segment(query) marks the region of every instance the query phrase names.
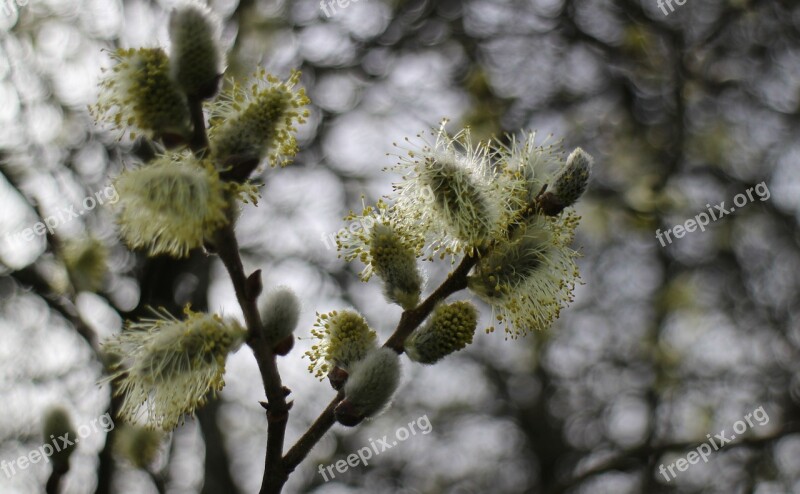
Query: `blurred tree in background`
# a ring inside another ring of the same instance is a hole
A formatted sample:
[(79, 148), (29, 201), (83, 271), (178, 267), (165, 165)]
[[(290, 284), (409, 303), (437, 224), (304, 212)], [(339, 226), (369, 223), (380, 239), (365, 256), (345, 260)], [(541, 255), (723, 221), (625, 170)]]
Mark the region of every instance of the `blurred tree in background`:
[[(479, 334), (471, 347), (432, 367), (405, 365), (405, 383), (388, 413), (355, 430), (335, 427), (291, 478), (285, 492), (510, 493), (800, 492), (800, 234), (800, 146), (800, 6), (789, 0), (713, 0), (659, 5), (655, 0), (535, 0), (351, 1), (347, 7), (312, 1), (217, 0), (209, 3), (225, 21), (224, 38), (231, 50), (228, 75), (245, 76), (257, 65), (284, 77), (296, 66), (312, 100), (312, 116), (299, 133), (301, 151), (291, 168), (263, 172), (263, 201), (245, 209), (237, 231), (249, 270), (263, 268), (265, 286), (290, 285), (305, 303), (299, 335), (311, 328), (315, 313), (350, 305), (363, 312), (385, 339), (401, 312), (383, 301), (379, 291), (358, 281), (358, 267), (338, 260), (331, 239), (346, 211), (388, 193), (393, 177), (380, 171), (394, 162), (392, 144), (428, 128), (445, 116), (482, 138), (526, 128), (563, 138), (566, 149), (582, 146), (596, 158), (594, 181), (577, 209), (583, 217), (576, 242), (584, 284), (552, 330), (511, 341), (499, 334)], [(165, 44), (169, 2), (88, 0), (0, 0), (0, 400), (0, 458), (10, 461), (41, 445), (42, 418), (52, 404), (67, 409), (76, 427), (115, 409), (108, 387), (94, 384), (103, 375), (97, 344), (151, 304), (176, 311), (186, 303), (241, 316), (221, 264), (196, 251), (188, 260), (148, 259), (118, 243), (110, 213), (100, 206), (28, 241), (13, 235), (100, 192), (127, 162), (150, 151), (97, 129), (85, 108), (96, 100), (97, 80), (112, 48)], [(231, 358), (222, 395), (166, 439), (144, 468), (111, 444), (125, 444), (123, 427), (87, 436), (72, 457), (63, 492), (257, 492), (262, 477), (265, 427), (259, 371), (246, 348)], [(287, 436), (293, 442), (326, 405), (334, 392), (309, 375), (297, 349), (279, 363), (295, 401)], [(329, 482), (316, 472), (427, 413), (433, 432), (415, 436)], [(770, 419), (668, 481), (658, 470), (688, 453), (760, 406)], [(763, 182), (768, 192), (707, 226), (663, 247), (655, 236)], [(13, 475), (0, 474), (0, 492), (42, 492), (52, 467), (41, 462)], [(87, 237), (99, 240), (109, 270), (99, 290), (91, 281), (92, 259), (64, 262)]]

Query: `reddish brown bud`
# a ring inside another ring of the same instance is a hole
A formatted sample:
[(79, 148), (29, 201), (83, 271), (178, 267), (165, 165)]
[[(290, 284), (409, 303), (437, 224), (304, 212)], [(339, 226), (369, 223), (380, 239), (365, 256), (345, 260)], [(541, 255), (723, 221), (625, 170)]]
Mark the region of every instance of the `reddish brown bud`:
[(294, 337), (295, 336), (291, 335), (277, 343), (273, 348), (273, 350), (276, 355), (285, 356), (290, 352), (294, 345)]
[(338, 422), (345, 426), (352, 427), (357, 425), (363, 421), (365, 417), (359, 413), (355, 406), (351, 402), (344, 398), (334, 410), (335, 417)]
[(567, 207), (568, 205), (561, 202), (558, 197), (551, 192), (546, 192), (538, 197), (538, 204), (543, 213), (548, 216), (553, 216), (557, 215)]
[(330, 382), (332, 387), (336, 390), (340, 390), (345, 384), (349, 375), (347, 371), (337, 366), (335, 366), (328, 374), (328, 378)]

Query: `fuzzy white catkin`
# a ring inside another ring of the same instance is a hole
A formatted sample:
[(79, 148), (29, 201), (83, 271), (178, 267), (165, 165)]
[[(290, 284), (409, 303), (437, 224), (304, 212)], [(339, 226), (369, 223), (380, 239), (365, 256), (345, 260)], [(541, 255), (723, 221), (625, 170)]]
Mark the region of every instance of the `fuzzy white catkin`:
[(279, 287), (267, 296), (262, 305), (261, 311), (262, 322), (266, 339), (272, 343), (278, 343), (291, 335), (296, 328), (298, 324), (300, 313), (300, 301), (294, 292), (289, 287)]
[(585, 191), (587, 187), (591, 173), (593, 162), (592, 156), (585, 152), (582, 148), (578, 147), (569, 155), (565, 165), (554, 180), (553, 189), (554, 194), (562, 204), (569, 206), (573, 205), (581, 196)]
[(376, 224), (371, 233), (370, 252), (373, 269), (384, 282), (384, 294), (389, 301), (396, 303), (405, 309), (411, 309), (418, 304), (423, 281), (418, 267), (414, 250), (407, 244), (396, 230), (384, 224)]
[(212, 97), (216, 92), (221, 73), (222, 57), (219, 38), (221, 30), (219, 21), (205, 5), (196, 1), (186, 1), (174, 10), (170, 18), (169, 32), (172, 43), (170, 58), (172, 79), (189, 95), (204, 98)]
[(369, 352), (365, 358), (353, 365), (352, 371), (344, 388), (346, 400), (350, 402), (361, 417), (371, 417), (383, 410), (389, 403), (400, 382), (401, 368), (398, 354), (390, 348), (380, 347)]

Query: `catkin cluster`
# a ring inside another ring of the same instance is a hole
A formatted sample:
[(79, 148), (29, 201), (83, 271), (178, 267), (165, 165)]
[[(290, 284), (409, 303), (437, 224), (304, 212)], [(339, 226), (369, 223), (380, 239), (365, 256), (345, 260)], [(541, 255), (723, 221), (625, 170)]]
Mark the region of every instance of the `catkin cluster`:
[[(445, 301), (456, 289), (422, 298), (427, 276), (419, 262), (461, 258), (467, 266), (456, 283), (490, 306), (493, 318), (512, 337), (548, 328), (572, 298), (579, 275), (572, 243), (579, 218), (571, 209), (588, 187), (594, 159), (579, 147), (565, 158), (558, 144), (537, 143), (535, 133), (526, 134), (522, 140), (473, 142), (468, 128), (450, 136), (444, 123), (416, 145), (409, 140), (393, 169), (402, 175), (391, 193), (358, 214), (351, 211), (344, 220), (363, 224), (361, 229), (346, 228), (337, 237), (337, 246), (344, 260), (362, 262), (361, 280), (380, 279), (386, 299), (405, 310), (398, 331), (384, 347), (364, 316), (351, 309), (318, 314), (308, 352), (309, 370), (321, 379), (326, 376), (343, 397), (333, 411), (337, 422), (350, 427), (385, 410), (401, 383), (401, 353), (420, 364), (434, 364), (472, 343), (480, 319), (477, 307), (469, 300)], [(202, 247), (213, 253), (220, 229), (234, 226), (237, 201), (257, 201), (256, 188), (248, 179), (261, 162), (286, 165), (297, 152), (295, 133), (309, 114), (298, 71), (283, 82), (260, 68), (248, 82), (229, 81), (220, 92), (226, 54), (220, 49), (220, 23), (206, 6), (190, 0), (175, 8), (169, 21), (170, 51), (159, 48), (120, 49), (113, 54), (113, 66), (101, 83), (101, 95), (93, 110), (98, 119), (134, 136), (148, 140), (157, 151), (154, 158), (124, 172), (116, 180), (119, 233), (129, 246), (152, 255), (183, 257)], [(159, 308), (154, 317), (133, 322), (103, 345), (113, 363), (110, 379), (122, 399), (121, 416), (169, 431), (223, 386), (226, 356), (246, 342), (262, 339), (274, 355), (285, 355), (294, 347), (301, 302), (289, 288), (278, 288), (260, 299), (260, 320), (248, 319), (249, 330), (232, 318), (193, 312), (187, 307), (181, 320)], [(104, 251), (95, 244), (69, 250), (70, 277), (81, 287), (96, 288), (102, 283)], [(142, 466), (151, 461), (159, 436), (132, 433), (129, 444), (147, 444), (147, 455), (132, 456)], [(248, 278), (246, 290), (253, 300), (261, 293), (261, 285)], [(415, 327), (402, 327), (411, 320)]]
[[(152, 256), (186, 257), (195, 249), (213, 250), (217, 233), (235, 221), (237, 202), (257, 202), (257, 187), (248, 180), (261, 161), (286, 164), (296, 152), (295, 127), (306, 120), (308, 99), (298, 87), (300, 72), (294, 72), (285, 83), (259, 69), (248, 82), (228, 81), (220, 91), (226, 56), (220, 46), (221, 21), (202, 3), (188, 0), (174, 8), (169, 20), (170, 47), (117, 49), (111, 56), (113, 64), (100, 83), (100, 95), (92, 110), (98, 122), (112, 126), (122, 136), (145, 140), (156, 153), (150, 160), (123, 171), (113, 182), (120, 199), (114, 204), (120, 237), (131, 247)], [(295, 295), (288, 289), (278, 289), (263, 298), (261, 327), (247, 330), (234, 318), (194, 312), (187, 307), (181, 319), (162, 309), (153, 310), (154, 317), (127, 322), (123, 331), (104, 342), (114, 393), (122, 398), (119, 415), (130, 422), (165, 430), (174, 428), (224, 386), (225, 359), (250, 338), (263, 338), (280, 356), (291, 351), (301, 306)], [(64, 257), (70, 280), (77, 289), (99, 289), (104, 279), (106, 253), (98, 242), (65, 247)], [(157, 445), (153, 435), (133, 432), (119, 445), (137, 466), (148, 464)], [(132, 455), (133, 451), (148, 451), (148, 455)]]
[[(451, 137), (444, 129), (445, 124), (432, 134), (434, 139), (407, 149), (393, 169), (402, 175), (402, 180), (394, 184), (394, 192), (358, 214), (351, 211), (344, 220), (361, 225), (359, 229), (345, 228), (337, 235), (337, 246), (344, 260), (363, 262), (362, 281), (369, 281), (373, 274), (380, 278), (387, 301), (400, 305), (409, 315), (421, 310), (425, 304), (420, 304), (425, 276), (419, 265), (419, 259), (433, 260), (459, 256), (471, 260), (471, 268), (464, 282), (468, 290), (491, 307), (494, 320), (505, 325), (507, 334), (513, 337), (548, 328), (572, 298), (574, 288), (579, 279), (575, 251), (570, 247), (579, 218), (569, 209), (587, 189), (593, 161), (590, 155), (578, 147), (565, 160), (557, 144), (536, 144), (535, 133), (527, 134), (521, 142), (511, 139), (511, 144), (473, 142), (468, 128)], [(311, 360), (310, 370), (320, 377), (327, 374), (334, 388), (343, 389), (345, 398), (334, 411), (338, 422), (351, 427), (385, 409), (398, 385), (400, 372), (396, 341), (389, 347), (375, 347), (374, 334), (362, 316), (346, 310), (320, 316), (312, 335), (318, 340), (306, 354)], [(478, 310), (470, 301), (445, 302), (439, 299), (428, 318), (407, 337), (401, 348), (412, 361), (432, 365), (472, 343), (479, 318)]]

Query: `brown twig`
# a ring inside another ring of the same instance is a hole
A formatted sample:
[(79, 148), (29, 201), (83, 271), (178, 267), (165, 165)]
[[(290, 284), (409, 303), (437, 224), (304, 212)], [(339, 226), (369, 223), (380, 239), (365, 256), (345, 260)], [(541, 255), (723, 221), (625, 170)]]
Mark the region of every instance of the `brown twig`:
[[(404, 311), (393, 334), (387, 339), (383, 346), (394, 350), (399, 354), (403, 354), (405, 341), (411, 334), (431, 313), (438, 304), (449, 296), (467, 287), (469, 273), (483, 255), (490, 251), (494, 244), (487, 248), (479, 249), (471, 255), (465, 255), (454, 271), (450, 273), (445, 281), (419, 305), (413, 309)], [(307, 455), (335, 422), (334, 410), (338, 404), (344, 397), (341, 390), (305, 433), (288, 452), (283, 461), (284, 467), (288, 475)], [(517, 220), (513, 222), (506, 233), (509, 238), (519, 225), (532, 215), (541, 213), (548, 214), (539, 210), (537, 202), (545, 189), (546, 185), (528, 207), (520, 210)]]
[(239, 252), (239, 247), (231, 224), (219, 229), (215, 236), (214, 245), (217, 253), (230, 275), (238, 301), (242, 309), (249, 334), (247, 343), (252, 349), (260, 370), (268, 402), (267, 412), (268, 426), (264, 477), (262, 483), (261, 494), (279, 493), (288, 476), (282, 465), (283, 444), (290, 405), (286, 400), (285, 393), (277, 366), (276, 357), (271, 346), (263, 336), (260, 317), (257, 306), (256, 298), (252, 292), (247, 290), (248, 278), (245, 274)]
[[(394, 350), (399, 354), (403, 353), (405, 340), (430, 314), (438, 303), (444, 300), (450, 295), (467, 287), (467, 275), (480, 258), (475, 255), (464, 257), (458, 266), (439, 287), (420, 304), (413, 309), (404, 311), (393, 334), (386, 341), (383, 346)], [(294, 470), (305, 458), (315, 445), (336, 422), (334, 412), (336, 407), (344, 398), (344, 394), (341, 390), (305, 433), (288, 452), (283, 460), (283, 466), (287, 474)]]
[[(238, 302), (242, 309), (249, 333), (248, 344), (252, 349), (260, 370), (268, 402), (264, 405), (267, 410), (268, 425), (265, 467), (260, 494), (279, 494), (289, 475), (303, 460), (336, 421), (334, 410), (344, 398), (344, 393), (340, 390), (315, 421), (283, 457), (282, 453), (291, 402), (287, 403), (286, 395), (277, 366), (275, 351), (264, 337), (256, 300), (260, 291), (259, 273), (245, 275), (232, 222), (217, 231), (210, 245), (221, 259), (231, 278)], [(470, 255), (465, 255), (454, 271), (449, 274), (446, 280), (417, 307), (403, 312), (395, 330), (383, 345), (399, 354), (403, 354), (405, 341), (411, 334), (431, 313), (438, 304), (452, 294), (466, 288), (468, 274), (485, 252), (480, 249)], [(201, 157), (209, 147), (201, 101), (192, 98), (190, 108), (194, 131), (191, 142), (191, 149)], [(535, 203), (520, 213), (521, 217), (535, 213)], [(258, 290), (251, 289), (254, 284), (258, 286)]]
[[(226, 268), (231, 279), (238, 302), (241, 307), (249, 334), (247, 343), (252, 349), (260, 371), (267, 400), (267, 413), (268, 425), (264, 475), (262, 481), (261, 494), (279, 494), (288, 476), (282, 466), (283, 447), (288, 414), (291, 404), (286, 402), (286, 395), (277, 366), (275, 353), (263, 336), (262, 324), (257, 306), (258, 291), (249, 288), (254, 280), (245, 274), (232, 222), (216, 231), (212, 242), (215, 251)], [(201, 100), (197, 98), (190, 98), (189, 103), (194, 132), (189, 145), (196, 155), (201, 156), (206, 152), (209, 144)]]
[(470, 256), (465, 256), (458, 266), (438, 288), (417, 307), (403, 312), (397, 327), (392, 335), (384, 342), (384, 347), (391, 348), (399, 354), (403, 354), (405, 341), (433, 310), (437, 304), (452, 294), (463, 289), (467, 288), (467, 275), (479, 258), (477, 254)]
[(344, 398), (344, 392), (340, 391), (310, 427), (297, 441), (287, 453), (283, 460), (283, 465), (288, 475), (302, 462), (310, 451), (325, 434), (335, 423), (334, 411), (336, 407)]

